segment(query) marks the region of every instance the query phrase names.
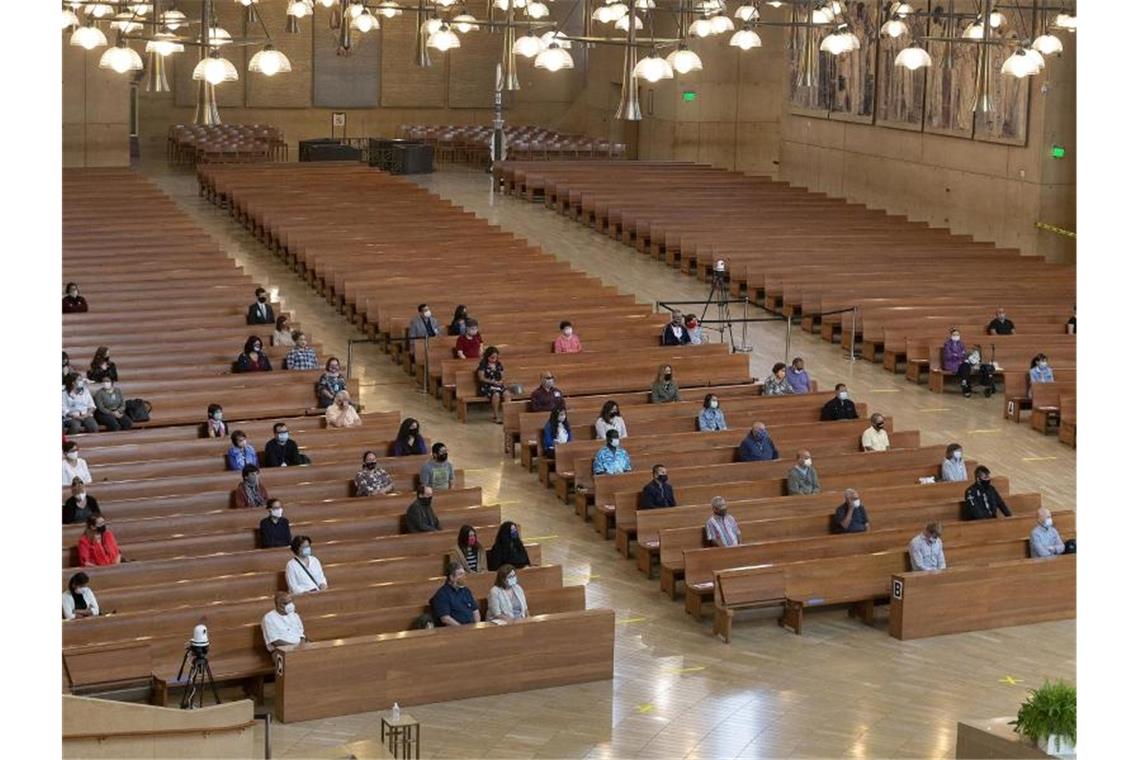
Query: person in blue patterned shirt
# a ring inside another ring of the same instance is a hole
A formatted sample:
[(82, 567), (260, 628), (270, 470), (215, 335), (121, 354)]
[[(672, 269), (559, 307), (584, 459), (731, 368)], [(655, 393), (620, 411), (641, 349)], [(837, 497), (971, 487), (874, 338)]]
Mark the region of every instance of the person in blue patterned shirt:
[(610, 430), (606, 436), (606, 444), (595, 455), (592, 470), (595, 475), (606, 474), (615, 474), (631, 471), (632, 467), (629, 455), (620, 445), (620, 438), (617, 430)]
[(291, 334), (295, 345), (287, 354), (285, 358), (285, 365), (287, 370), (314, 370), (318, 368), (318, 360), (314, 349), (309, 346), (307, 337), (302, 331), (295, 331)]

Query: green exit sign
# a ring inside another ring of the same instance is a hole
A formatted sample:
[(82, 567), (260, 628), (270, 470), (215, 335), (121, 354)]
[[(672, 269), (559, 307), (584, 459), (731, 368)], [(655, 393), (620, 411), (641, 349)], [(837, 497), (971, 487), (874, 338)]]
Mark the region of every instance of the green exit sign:
[(1051, 154), (1054, 159), (1063, 159), (1066, 155), (1066, 150), (1063, 146), (1057, 145), (1053, 145), (1051, 150)]
[(695, 91), (682, 91), (682, 100), (685, 102), (694, 102), (697, 98)]

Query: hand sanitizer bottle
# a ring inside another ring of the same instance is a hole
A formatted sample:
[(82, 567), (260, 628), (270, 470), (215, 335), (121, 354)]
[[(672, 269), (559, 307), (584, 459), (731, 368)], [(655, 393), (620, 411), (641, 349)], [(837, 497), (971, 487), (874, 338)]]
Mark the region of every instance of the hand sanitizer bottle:
[(391, 713), (393, 722), (395, 723), (400, 721), (401, 714), (400, 713), (400, 707), (398, 702), (394, 702)]

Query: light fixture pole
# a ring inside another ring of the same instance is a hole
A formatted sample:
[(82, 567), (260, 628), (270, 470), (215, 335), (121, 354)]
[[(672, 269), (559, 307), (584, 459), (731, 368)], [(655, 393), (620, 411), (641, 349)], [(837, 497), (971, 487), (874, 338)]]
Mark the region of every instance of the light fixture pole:
[[(209, 82), (203, 77), (198, 84), (194, 121), (195, 125), (214, 126), (222, 123), (217, 104), (214, 85)], [(201, 14), (200, 61), (208, 57), (211, 51), (210, 40), (210, 31), (213, 21), (213, 0), (201, 0)]]
[(490, 151), (492, 164), (506, 160), (506, 151), (503, 112), (503, 99), (504, 79), (502, 63), (497, 63), (495, 75), (495, 89), (493, 107), (493, 131)]
[(632, 121), (640, 121), (642, 117), (639, 100), (638, 81), (634, 73), (637, 62), (638, 51), (636, 41), (636, 16), (634, 4), (632, 0), (628, 18), (629, 20), (623, 66), (622, 85), (618, 108), (615, 118), (619, 120)]

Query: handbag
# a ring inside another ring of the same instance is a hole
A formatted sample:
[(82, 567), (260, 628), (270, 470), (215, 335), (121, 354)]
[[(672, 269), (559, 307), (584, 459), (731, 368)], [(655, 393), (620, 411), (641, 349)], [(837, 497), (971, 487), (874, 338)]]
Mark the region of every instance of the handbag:
[(144, 422), (149, 421), (152, 405), (145, 400), (136, 398), (137, 399), (130, 399), (125, 402), (125, 414), (134, 422)]

